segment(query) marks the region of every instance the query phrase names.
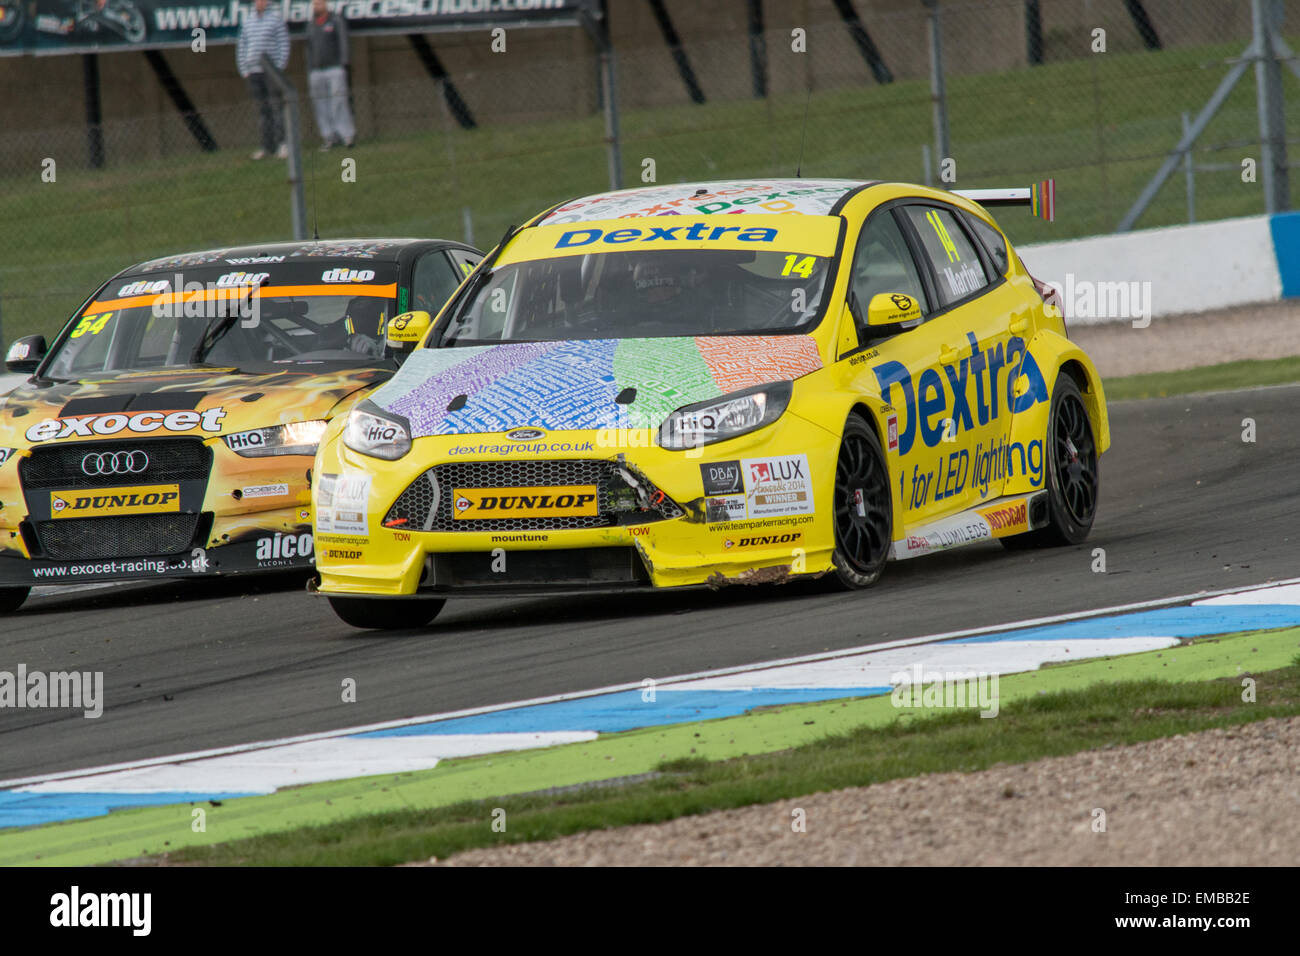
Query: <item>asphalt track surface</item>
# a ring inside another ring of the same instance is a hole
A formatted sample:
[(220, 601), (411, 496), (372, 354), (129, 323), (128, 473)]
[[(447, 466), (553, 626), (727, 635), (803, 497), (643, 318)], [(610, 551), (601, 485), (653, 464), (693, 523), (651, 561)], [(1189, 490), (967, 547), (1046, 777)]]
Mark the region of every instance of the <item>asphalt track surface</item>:
[[(873, 590), (847, 594), (797, 587), (634, 595), (451, 601), (427, 631), (390, 634), (356, 631), (337, 620), (324, 600), (302, 591), (302, 579), (207, 581), (123, 587), (35, 597), (16, 615), (0, 619), (0, 669), (104, 671), (106, 713), (97, 720), (66, 710), (0, 710), (0, 779), (76, 769), (525, 699), (842, 648), (1300, 576), (1300, 406), (1300, 385), (1110, 405), (1113, 447), (1101, 460), (1101, 507), (1091, 538), (1081, 546), (1013, 554), (990, 542), (892, 565)], [(357, 702), (341, 702), (345, 678), (356, 680)], [(1094, 548), (1105, 548), (1106, 574), (1093, 572)], [(1241, 440), (1245, 417), (1256, 423), (1256, 442)]]

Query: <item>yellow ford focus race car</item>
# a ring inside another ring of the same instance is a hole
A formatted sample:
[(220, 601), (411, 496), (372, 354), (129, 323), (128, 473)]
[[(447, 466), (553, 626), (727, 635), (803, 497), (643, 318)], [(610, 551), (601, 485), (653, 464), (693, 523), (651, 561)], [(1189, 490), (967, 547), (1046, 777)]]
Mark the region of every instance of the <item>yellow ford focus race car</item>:
[(731, 585), (830, 576), (848, 589), (872, 585), (887, 563), (996, 537), (1011, 546), (1079, 542), (1089, 533), (1097, 506), (1099, 457), (1110, 442), (1103, 388), (1092, 360), (1070, 341), (1049, 289), (1032, 279), (985, 207), (1022, 204), (1050, 217), (1052, 184), (971, 195), (893, 183), (796, 179), (657, 186), (593, 196), (554, 207), (507, 236), (450, 301), (396, 376), (332, 423), (319, 448), (313, 497), (320, 588), (343, 620), (358, 627), (413, 627), (429, 622), (448, 596)]
[(43, 335), (18, 339), (7, 352), (6, 370), (31, 376), (0, 400), (0, 612), (17, 610), (33, 586), (311, 568), (313, 551), (309, 483), (317, 443), (336, 407), (392, 377), (404, 346), (387, 323), (399, 311), (440, 307), (482, 256), (469, 246), (438, 240), (380, 239), (286, 243), (198, 252), (142, 263), (115, 276), (90, 297), (47, 348)]

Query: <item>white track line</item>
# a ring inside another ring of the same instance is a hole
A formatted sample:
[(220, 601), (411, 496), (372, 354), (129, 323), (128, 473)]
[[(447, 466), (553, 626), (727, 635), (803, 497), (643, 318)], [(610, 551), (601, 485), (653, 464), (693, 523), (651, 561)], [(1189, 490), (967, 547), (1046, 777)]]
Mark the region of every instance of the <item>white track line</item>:
[(270, 750), (212, 758), (194, 763), (180, 763), (60, 781), (53, 781), (22, 788), (25, 793), (113, 793), (117, 794), (198, 793), (272, 793), (281, 788), (370, 776), (432, 770), (441, 760), (548, 747), (597, 740), (595, 731), (550, 731), (533, 733), (504, 733), (397, 737), (374, 740), (349, 739), (308, 742)]
[[(545, 704), (642, 689), (641, 681), (576, 692), (572, 692), (439, 714), (385, 721), (361, 726), (119, 763), (84, 769), (0, 780), (0, 790), (40, 783), (246, 752), (312, 741), (329, 739)], [(829, 660), (900, 647), (907, 647), (972, 636), (1188, 603), (1202, 599), (1300, 583), (1299, 577), (1253, 585), (1196, 592), (1165, 598), (987, 626), (959, 630), (753, 664), (683, 674), (657, 680), (660, 689), (669, 684)]]

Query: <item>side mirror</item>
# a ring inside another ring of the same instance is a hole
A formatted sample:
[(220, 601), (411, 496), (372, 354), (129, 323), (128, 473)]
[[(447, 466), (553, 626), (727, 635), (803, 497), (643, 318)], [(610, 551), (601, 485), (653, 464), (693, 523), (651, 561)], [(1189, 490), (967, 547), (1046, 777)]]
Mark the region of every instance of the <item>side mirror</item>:
[(5, 364), (6, 370), (11, 373), (34, 373), (47, 352), (47, 344), (43, 335), (34, 335), (21, 338), (12, 343), (6, 355)]
[(912, 296), (901, 293), (878, 293), (871, 298), (868, 308), (866, 322), (869, 327), (896, 325), (921, 320), (921, 304)]
[(388, 323), (386, 331), (386, 343), (389, 349), (399, 352), (411, 351), (425, 336), (432, 324), (431, 315), (426, 311), (411, 311), (394, 316)]

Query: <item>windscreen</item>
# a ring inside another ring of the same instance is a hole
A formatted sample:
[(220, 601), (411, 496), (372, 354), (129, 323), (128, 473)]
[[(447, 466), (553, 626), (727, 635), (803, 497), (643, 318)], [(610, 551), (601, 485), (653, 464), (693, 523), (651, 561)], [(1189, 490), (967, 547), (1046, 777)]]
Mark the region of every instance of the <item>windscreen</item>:
[(156, 273), (115, 278), (76, 316), (56, 342), (44, 374), (53, 379), (75, 379), (98, 374), (190, 366), (239, 367), (246, 364), (336, 362), (373, 364), (383, 356), (386, 323), (395, 311), (397, 268), (395, 263), (310, 261), (234, 267), (227, 264), (187, 269), (182, 273)]
[(440, 343), (443, 347), (489, 343), (597, 338), (626, 338), (760, 333), (795, 329), (815, 319), (820, 313), (831, 259), (795, 251), (765, 249), (698, 249), (662, 251), (651, 247), (513, 262), (478, 277), (459, 305)]

